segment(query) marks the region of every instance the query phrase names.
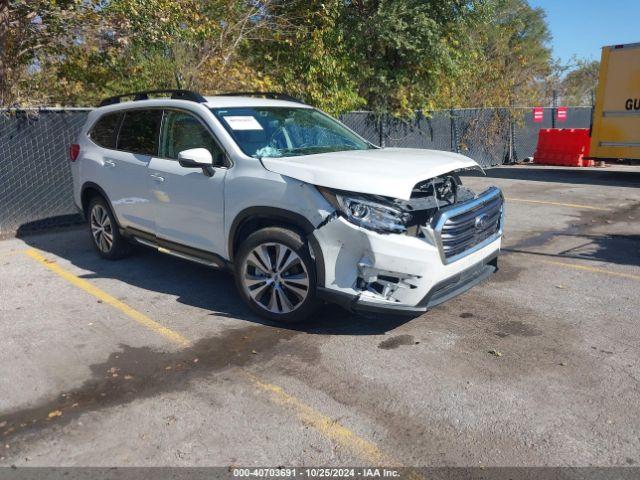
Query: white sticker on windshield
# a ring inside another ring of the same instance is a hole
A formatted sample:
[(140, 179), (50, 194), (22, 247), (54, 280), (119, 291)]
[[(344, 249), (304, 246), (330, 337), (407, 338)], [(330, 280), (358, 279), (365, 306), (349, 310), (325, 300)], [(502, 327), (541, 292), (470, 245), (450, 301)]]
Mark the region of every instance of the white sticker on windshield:
[(253, 116), (223, 116), (224, 119), (231, 129), (236, 130), (263, 130), (262, 126), (259, 123)]

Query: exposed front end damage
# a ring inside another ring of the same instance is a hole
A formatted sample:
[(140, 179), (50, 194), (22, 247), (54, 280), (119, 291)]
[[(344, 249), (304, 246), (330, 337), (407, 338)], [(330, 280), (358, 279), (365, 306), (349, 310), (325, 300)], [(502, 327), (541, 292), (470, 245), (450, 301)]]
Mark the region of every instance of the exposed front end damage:
[[(415, 184), (410, 200), (404, 200), (346, 193), (321, 191), (326, 198), (337, 207), (335, 213), (326, 219), (312, 234), (322, 251), (324, 266), (324, 285), (320, 289), (320, 296), (354, 310), (387, 311), (393, 313), (418, 314), (437, 304), (465, 291), (486, 278), (497, 269), (497, 255), (499, 251), (503, 226), (503, 198), (499, 188), (492, 187), (478, 195), (462, 185), (457, 171)], [(364, 205), (385, 205), (398, 211), (393, 218), (401, 219), (403, 229), (394, 224), (376, 229), (353, 218), (353, 212), (344, 213), (345, 201), (340, 199), (341, 195), (345, 198), (361, 198)]]

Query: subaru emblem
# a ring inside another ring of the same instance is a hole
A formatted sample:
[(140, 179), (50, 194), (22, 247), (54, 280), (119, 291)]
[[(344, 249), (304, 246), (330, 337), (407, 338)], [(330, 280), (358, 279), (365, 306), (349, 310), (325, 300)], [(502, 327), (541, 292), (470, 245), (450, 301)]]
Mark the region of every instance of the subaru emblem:
[(484, 214), (475, 218), (475, 229), (478, 230), (482, 230), (487, 226), (487, 222), (489, 218), (489, 214)]

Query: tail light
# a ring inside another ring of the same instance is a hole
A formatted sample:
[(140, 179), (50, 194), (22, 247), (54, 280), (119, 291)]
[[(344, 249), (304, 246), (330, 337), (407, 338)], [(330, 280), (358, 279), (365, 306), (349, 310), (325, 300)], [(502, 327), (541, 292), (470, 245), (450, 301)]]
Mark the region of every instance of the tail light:
[(76, 161), (78, 157), (80, 152), (80, 148), (79, 144), (71, 144), (70, 146), (69, 153), (70, 161), (74, 162)]

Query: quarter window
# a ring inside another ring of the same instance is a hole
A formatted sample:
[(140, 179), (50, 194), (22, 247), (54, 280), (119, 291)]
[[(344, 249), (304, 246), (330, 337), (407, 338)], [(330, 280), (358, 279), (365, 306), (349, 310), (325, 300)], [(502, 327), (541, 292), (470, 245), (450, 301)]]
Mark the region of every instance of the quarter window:
[(210, 152), (215, 160), (219, 158), (222, 153), (210, 132), (206, 128), (195, 116), (184, 112), (167, 110), (165, 113), (162, 130), (160, 152), (161, 157), (172, 159), (178, 159), (178, 154), (185, 150), (196, 148), (205, 148)]
[(122, 125), (118, 137), (117, 146), (118, 150), (122, 150), (134, 153), (152, 156), (157, 155), (157, 139), (162, 116), (162, 110), (140, 110), (126, 111)]
[(121, 112), (105, 114), (98, 120), (90, 131), (89, 136), (93, 142), (102, 147), (110, 149), (115, 149), (116, 143), (116, 139), (121, 118)]

